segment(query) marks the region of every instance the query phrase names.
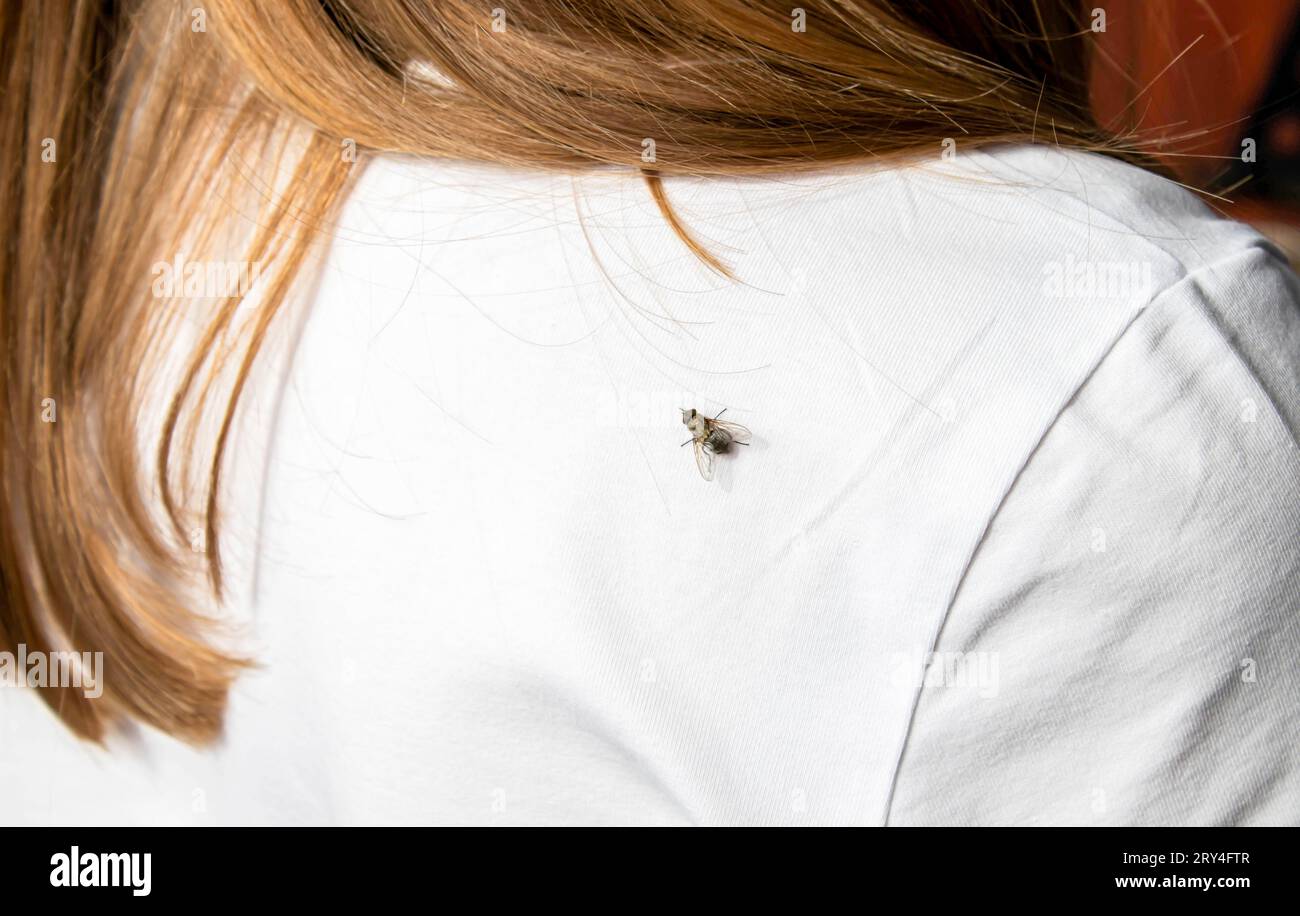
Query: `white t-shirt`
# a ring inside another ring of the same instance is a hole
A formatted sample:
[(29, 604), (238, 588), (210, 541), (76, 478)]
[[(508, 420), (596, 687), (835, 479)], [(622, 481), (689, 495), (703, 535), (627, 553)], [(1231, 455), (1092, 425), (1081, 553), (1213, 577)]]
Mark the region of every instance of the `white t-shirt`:
[[(0, 689), (0, 822), (575, 824), (1300, 824), (1300, 311), (1297, 281), (1278, 253), (1252, 229), (1223, 219), (1174, 184), (1105, 158), (1038, 147), (1005, 147), (911, 167), (773, 179), (667, 181), (668, 194), (696, 236), (733, 266), (735, 283), (707, 271), (671, 232), (636, 177), (610, 173), (572, 177), (396, 159), (377, 161), (352, 197), (319, 272), (297, 348), (284, 347), (282, 385), (266, 380), (248, 398), (249, 432), (238, 442), (229, 551), (247, 573), (228, 610), (262, 667), (237, 683), (222, 744), (199, 752), (145, 729), (115, 738), (106, 752), (73, 740), (29, 690)], [(679, 407), (749, 426), (754, 444), (720, 457), (712, 483), (697, 473)]]

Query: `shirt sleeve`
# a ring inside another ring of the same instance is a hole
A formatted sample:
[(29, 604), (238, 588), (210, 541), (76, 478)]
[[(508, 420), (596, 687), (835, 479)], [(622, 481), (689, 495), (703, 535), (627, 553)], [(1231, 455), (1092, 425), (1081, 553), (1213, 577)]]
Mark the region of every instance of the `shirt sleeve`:
[(1300, 823), (1300, 371), (1300, 298), (1296, 278), (1275, 254), (1261, 246), (1189, 276), (1158, 297), (1135, 320), (1062, 412), (1027, 462), (971, 560), (932, 653), (895, 781), (889, 824), (1263, 825)]

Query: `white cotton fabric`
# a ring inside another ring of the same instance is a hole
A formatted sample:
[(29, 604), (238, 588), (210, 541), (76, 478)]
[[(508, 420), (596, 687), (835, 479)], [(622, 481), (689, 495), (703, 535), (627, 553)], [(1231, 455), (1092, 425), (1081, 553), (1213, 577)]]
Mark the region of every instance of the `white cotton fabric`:
[[(559, 176), (394, 159), (375, 162), (352, 197), (321, 267), (298, 343), (251, 396), (238, 454), (230, 551), (247, 574), (228, 610), (261, 666), (237, 684), (222, 745), (198, 752), (144, 729), (115, 738), (106, 752), (75, 742), (28, 690), (0, 688), (0, 822), (24, 823), (509, 824), (1300, 824), (1300, 310), (1296, 277), (1258, 233), (1218, 216), (1173, 183), (1101, 157), (1037, 147), (1005, 147), (907, 167), (776, 179), (667, 181), (668, 194), (693, 232), (735, 269), (735, 283), (707, 271), (669, 230), (640, 181), (626, 175)], [(746, 424), (755, 438), (704, 482), (692, 462), (680, 406)]]

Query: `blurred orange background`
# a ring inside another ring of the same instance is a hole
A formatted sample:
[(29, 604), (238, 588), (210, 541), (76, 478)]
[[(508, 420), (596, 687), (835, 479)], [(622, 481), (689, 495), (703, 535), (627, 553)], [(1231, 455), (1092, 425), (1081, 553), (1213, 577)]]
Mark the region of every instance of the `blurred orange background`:
[[(1242, 138), (1257, 132), (1261, 157), (1269, 151), (1293, 152), (1300, 161), (1300, 115), (1278, 106), (1263, 107), (1270, 87), (1276, 85), (1280, 66), (1294, 68), (1292, 37), (1299, 4), (1293, 0), (1106, 0), (1095, 5), (1106, 12), (1106, 30), (1098, 36), (1097, 58), (1093, 67), (1093, 104), (1102, 123), (1120, 131), (1135, 130), (1142, 139), (1161, 140), (1160, 156), (1187, 185), (1225, 195), (1231, 202), (1209, 198), (1209, 202), (1234, 218), (1252, 221), (1283, 244), (1296, 262), (1300, 243), (1300, 205), (1262, 193), (1258, 182), (1241, 181), (1249, 167), (1241, 166)], [(1300, 72), (1283, 73), (1283, 78), (1300, 79)]]

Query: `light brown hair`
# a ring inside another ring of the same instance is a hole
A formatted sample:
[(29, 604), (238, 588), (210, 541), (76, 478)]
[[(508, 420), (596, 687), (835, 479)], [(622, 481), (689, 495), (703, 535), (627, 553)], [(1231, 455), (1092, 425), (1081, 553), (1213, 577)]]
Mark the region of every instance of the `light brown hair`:
[[(328, 225), (357, 170), (348, 150), (389, 151), (563, 170), (615, 167), (638, 170), (687, 245), (721, 269), (673, 215), (660, 180), (665, 174), (726, 175), (818, 168), (938, 151), (945, 136), (964, 144), (1040, 140), (1141, 158), (1132, 145), (1107, 135), (1092, 121), (1088, 98), (1089, 27), (1080, 5), (1059, 0), (872, 0), (799, 4), (718, 0), (537, 0), (528, 3), (407, 0), (219, 0), (56, 3), (0, 4), (0, 64), (3, 68), (0, 283), (0, 649), (102, 651), (106, 663), (102, 700), (52, 685), (42, 696), (76, 734), (98, 740), (112, 721), (129, 717), (196, 743), (219, 733), (229, 686), (245, 662), (218, 644), (203, 592), (221, 595), (224, 577), (219, 530), (222, 471), (241, 395), (262, 345), (314, 241)], [(241, 309), (242, 295), (206, 297), (187, 313), (208, 315), (165, 402), (154, 401), (159, 364), (176, 356), (180, 309), (151, 295), (152, 265), (187, 255), (265, 264), (255, 309)], [(158, 427), (153, 453), (139, 447), (141, 433)]]

